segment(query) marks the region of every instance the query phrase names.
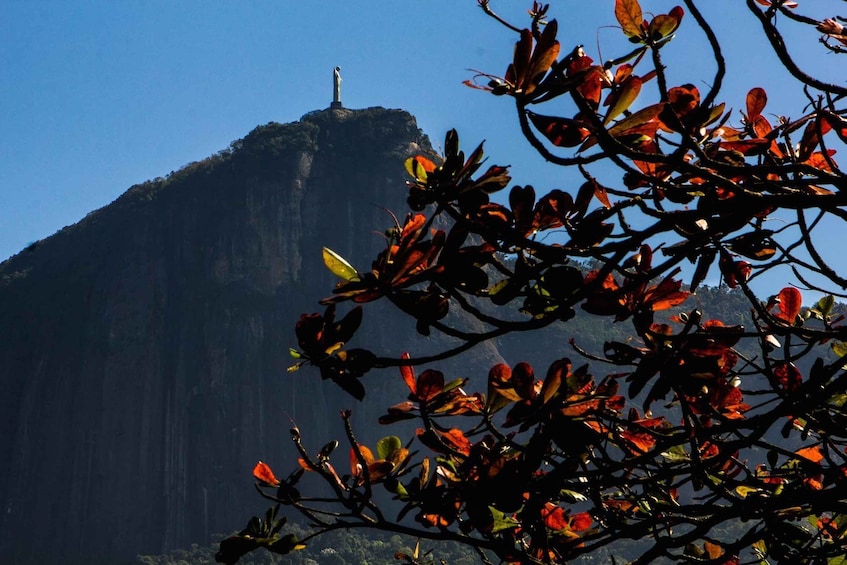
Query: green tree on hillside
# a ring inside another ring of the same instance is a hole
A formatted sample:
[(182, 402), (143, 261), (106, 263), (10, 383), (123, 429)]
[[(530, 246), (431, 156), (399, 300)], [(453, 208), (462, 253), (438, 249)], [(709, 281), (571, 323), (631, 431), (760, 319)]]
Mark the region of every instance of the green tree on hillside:
[[(618, 554), (639, 564), (663, 559), (688, 563), (844, 563), (847, 558), (847, 378), (843, 377), (847, 327), (832, 306), (847, 286), (847, 276), (828, 263), (820, 226), (847, 221), (847, 180), (834, 155), (847, 140), (847, 87), (809, 76), (784, 46), (785, 27), (818, 28), (823, 52), (843, 53), (847, 40), (841, 19), (815, 19), (788, 0), (745, 0), (726, 9), (750, 11), (782, 64), (808, 98), (788, 119), (767, 117), (768, 92), (753, 84), (743, 99), (722, 100), (726, 53), (694, 0), (664, 12), (633, 0), (615, 0), (613, 15), (623, 35), (614, 59), (598, 64), (579, 47), (560, 48), (558, 21), (548, 18), (548, 6), (534, 2), (526, 29), (501, 19), (486, 0), (478, 0), (482, 10), (516, 36), (515, 52), (504, 73), (480, 72), (468, 84), (513, 102), (524, 137), (550, 162), (578, 170), (585, 181), (578, 188), (538, 194), (531, 186), (511, 186), (506, 205), (489, 198), (512, 182), (505, 166), (483, 166), (482, 146), (464, 154), (456, 132), (447, 133), (442, 157), (420, 155), (407, 161), (410, 214), (389, 229), (386, 249), (364, 270), (327, 249), (323, 261), (340, 278), (322, 313), (304, 315), (296, 325), (298, 365), (310, 365), (359, 400), (366, 394), (365, 374), (372, 368), (395, 367), (410, 392), (379, 419), (382, 425), (412, 419), (420, 427), (411, 439), (388, 436), (370, 447), (357, 442), (350, 411), (342, 414), (347, 436), (315, 450), (308, 430), (291, 429), (301, 465), (280, 478), (262, 461), (254, 469), (258, 489), (275, 507), (221, 544), (217, 560), (229, 564), (258, 547), (286, 555), (323, 532), (344, 528), (372, 528), (434, 540), (452, 540), (475, 549), (483, 562), (563, 563), (583, 557)], [(632, 340), (607, 341), (599, 351), (565, 346), (553, 363), (538, 372), (528, 363), (490, 368), (486, 394), (467, 393), (466, 382), (422, 367), (506, 334), (571, 323), (577, 309), (627, 327)], [(415, 319), (419, 333), (441, 332), (456, 344), (439, 355), (390, 359), (363, 348), (349, 348), (368, 303), (385, 299)], [(671, 83), (662, 57), (678, 38), (705, 37), (713, 70), (684, 84)], [(704, 316), (692, 296), (709, 276), (744, 293), (747, 324)], [(305, 536), (285, 532), (277, 511), (283, 505), (301, 512), (316, 530)], [(786, 282), (775, 296), (757, 296), (750, 283), (775, 272)], [(326, 490), (307, 495), (304, 475), (321, 480)], [(405, 563), (424, 562), (414, 551), (396, 556)], [(605, 181), (611, 166), (621, 173), (615, 182)], [(376, 495), (388, 491), (393, 503)]]

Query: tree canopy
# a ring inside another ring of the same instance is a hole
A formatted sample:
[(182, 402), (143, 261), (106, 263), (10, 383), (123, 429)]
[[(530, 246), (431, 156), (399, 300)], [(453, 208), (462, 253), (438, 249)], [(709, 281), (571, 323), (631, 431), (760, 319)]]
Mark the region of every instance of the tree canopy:
[[(822, 53), (842, 54), (847, 47), (846, 19), (805, 16), (802, 4), (785, 0), (747, 0), (726, 8), (752, 12), (765, 39), (807, 99), (791, 118), (766, 115), (768, 92), (753, 84), (742, 100), (722, 100), (727, 55), (695, 0), (686, 0), (666, 13), (650, 13), (635, 0), (616, 0), (609, 15), (630, 46), (606, 62), (593, 61), (580, 46), (561, 46), (549, 6), (534, 1), (525, 28), (502, 19), (486, 0), (477, 0), (482, 11), (516, 36), (514, 55), (503, 71), (478, 72), (466, 84), (512, 101), (525, 139), (549, 162), (578, 170), (584, 180), (578, 188), (537, 193), (532, 186), (512, 185), (507, 166), (484, 165), (482, 145), (463, 153), (457, 132), (448, 132), (441, 156), (421, 155), (407, 160), (409, 215), (388, 230), (386, 247), (366, 270), (326, 248), (324, 263), (340, 280), (319, 313), (303, 315), (297, 325), (296, 367), (310, 365), (359, 400), (366, 394), (366, 372), (393, 366), (409, 391), (378, 420), (386, 425), (410, 419), (419, 427), (410, 439), (390, 434), (370, 447), (357, 441), (350, 411), (342, 413), (346, 435), (316, 451), (306, 446), (309, 430), (290, 430), (301, 464), (282, 479), (263, 461), (253, 470), (258, 491), (275, 505), (240, 533), (223, 541), (216, 559), (228, 564), (260, 546), (281, 554), (297, 550), (314, 535), (340, 528), (373, 528), (431, 539), (456, 541), (476, 549), (482, 562), (562, 563), (616, 548), (624, 540), (644, 540), (621, 557), (639, 564), (663, 559), (688, 563), (847, 563), (847, 380), (844, 376), (847, 326), (834, 307), (847, 288), (847, 277), (826, 259), (823, 226), (847, 222), (847, 177), (836, 162), (836, 151), (847, 142), (847, 87), (812, 76), (790, 53), (783, 36), (786, 25), (817, 29)], [(490, 367), (486, 394), (469, 392), (474, 383), (423, 367), (505, 334), (569, 323), (577, 310), (627, 326), (632, 339), (605, 343), (601, 351), (588, 351), (573, 338), (557, 360), (538, 372), (529, 362)], [(367, 303), (389, 301), (412, 318), (422, 336), (437, 332), (453, 338), (453, 346), (434, 356), (388, 358), (364, 348), (349, 348)], [(687, 84), (670, 84), (662, 56), (680, 35), (704, 36), (714, 72)], [(690, 299), (710, 276), (744, 294), (749, 324), (706, 318)], [(303, 539), (282, 532), (281, 505), (300, 511), (316, 531)], [(753, 281), (770, 276), (782, 277), (785, 286), (773, 296), (756, 296)], [(306, 473), (321, 479), (327, 491), (306, 496), (297, 485)], [(407, 563), (424, 563), (422, 556), (402, 553), (396, 558)], [(615, 183), (599, 179), (613, 169), (619, 173)], [(508, 188), (507, 199), (490, 197)]]

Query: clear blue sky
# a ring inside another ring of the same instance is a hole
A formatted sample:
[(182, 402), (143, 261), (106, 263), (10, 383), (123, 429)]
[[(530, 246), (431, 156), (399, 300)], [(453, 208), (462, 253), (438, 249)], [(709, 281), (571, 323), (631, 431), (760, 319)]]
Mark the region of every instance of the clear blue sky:
[[(465, 146), (487, 139), (488, 154), (498, 163), (512, 164), (516, 183), (535, 183), (538, 189), (576, 188), (574, 178), (544, 165), (520, 137), (509, 101), (461, 86), (471, 67), (502, 75), (511, 56), (514, 36), (481, 13), (474, 0), (373, 0), (310, 2), (279, 0), (221, 1), (123, 0), (0, 0), (0, 261), (112, 201), (132, 185), (159, 176), (217, 152), (261, 123), (294, 121), (307, 112), (329, 106), (332, 70), (337, 64), (343, 68), (343, 103), (350, 108), (381, 106), (409, 110), (437, 145), (449, 127), (457, 127)], [(724, 97), (737, 124), (746, 91), (753, 86), (765, 86), (771, 97), (769, 112), (799, 115), (803, 101), (800, 89), (786, 86), (775, 59), (760, 40), (756, 23), (738, 0), (714, 0), (703, 2), (727, 48), (731, 77)], [(553, 0), (550, 15), (559, 19), (563, 51), (580, 43), (597, 60), (597, 37), (604, 46), (603, 58), (620, 54), (627, 45), (615, 25), (612, 0), (589, 2)], [(677, 41), (665, 51), (673, 85), (691, 82), (705, 88), (713, 73), (702, 38), (687, 15)], [(813, 68), (831, 77), (847, 60), (825, 55), (813, 33), (798, 36), (804, 53), (814, 54)], [(530, 1), (493, 0), (492, 7), (514, 22), (524, 25)], [(664, 13), (677, 2), (641, 0), (645, 11)], [(811, 3), (840, 9), (842, 2), (815, 0)]]

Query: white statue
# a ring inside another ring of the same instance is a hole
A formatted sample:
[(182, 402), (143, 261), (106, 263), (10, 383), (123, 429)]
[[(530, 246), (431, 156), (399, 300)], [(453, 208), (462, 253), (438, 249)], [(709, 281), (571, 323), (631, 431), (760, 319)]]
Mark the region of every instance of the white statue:
[(337, 107), (341, 107), (341, 85), (342, 79), (340, 73), (341, 69), (338, 65), (334, 70), (333, 93), (333, 101), (331, 107), (335, 108)]

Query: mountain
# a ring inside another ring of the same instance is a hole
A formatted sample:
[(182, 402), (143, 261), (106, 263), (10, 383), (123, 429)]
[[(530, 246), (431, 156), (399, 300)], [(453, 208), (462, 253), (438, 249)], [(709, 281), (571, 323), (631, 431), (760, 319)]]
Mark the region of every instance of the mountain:
[[(386, 241), (378, 234), (393, 223), (387, 208), (401, 217), (406, 211), (403, 162), (410, 154), (432, 150), (410, 113), (373, 108), (364, 110), (334, 109), (309, 113), (296, 123), (260, 126), (226, 150), (169, 175), (133, 187), (109, 205), (0, 264), (0, 559), (5, 563), (110, 563), (208, 541), (212, 534), (231, 532), (264, 506), (251, 489), (250, 469), (260, 458), (283, 470), (295, 464), (288, 436), (291, 416), (316, 448), (337, 435), (338, 410), (357, 403), (311, 369), (288, 375), (289, 347), (297, 345), (292, 328), (300, 313), (318, 311), (316, 301), (330, 293), (334, 280), (320, 259), (324, 245), (365, 269)], [(371, 321), (365, 346), (383, 354), (427, 347), (407, 318), (365, 314)], [(371, 386), (362, 411), (379, 410), (396, 401), (397, 371), (367, 378), (385, 380), (386, 386)], [(485, 364), (498, 359), (492, 348), (476, 354)]]

